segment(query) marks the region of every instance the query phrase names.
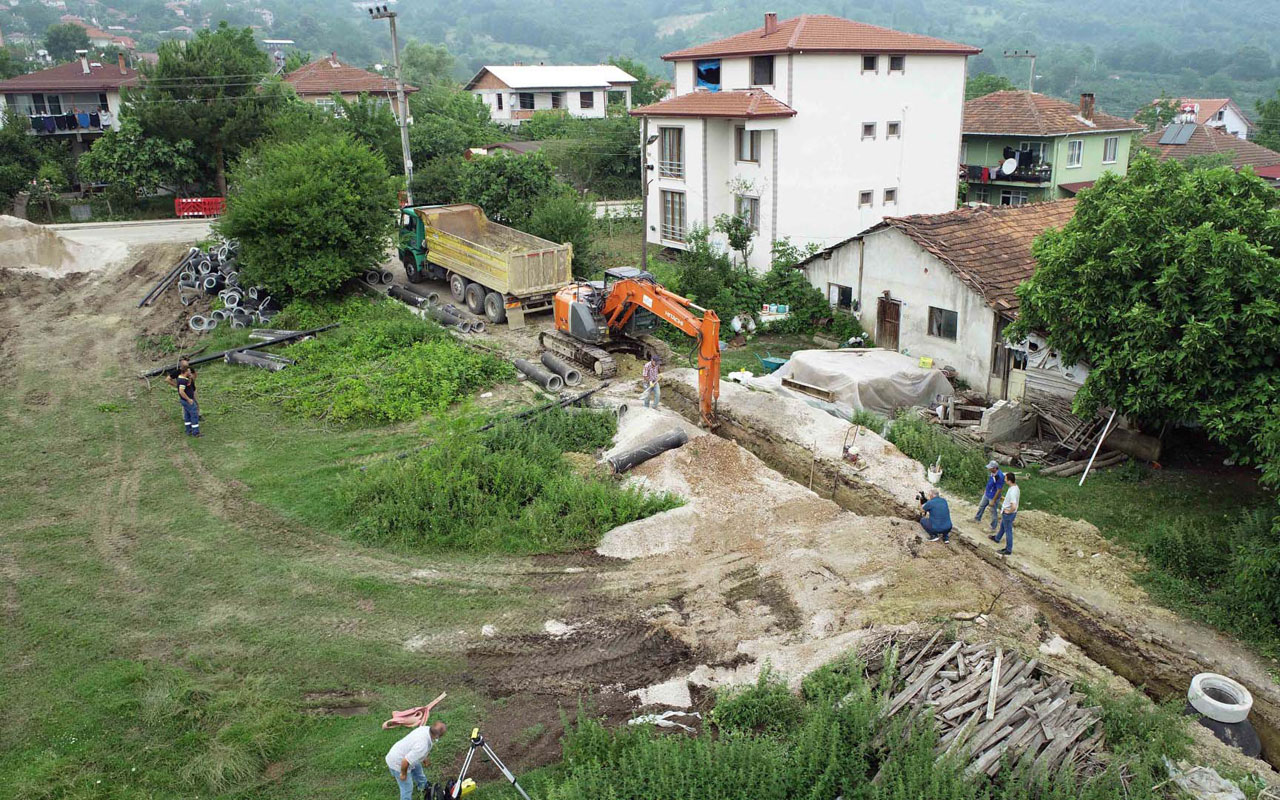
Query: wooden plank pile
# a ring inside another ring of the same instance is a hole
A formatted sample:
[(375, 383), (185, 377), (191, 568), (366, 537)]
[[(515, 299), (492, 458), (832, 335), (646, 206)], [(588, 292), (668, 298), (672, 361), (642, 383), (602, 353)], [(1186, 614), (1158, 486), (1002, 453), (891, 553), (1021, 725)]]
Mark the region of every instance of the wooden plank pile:
[(1019, 764), (1050, 771), (1065, 767), (1092, 772), (1099, 764), (1097, 752), (1103, 740), (1099, 708), (1080, 705), (1086, 696), (1073, 691), (1068, 681), (1046, 674), (1036, 659), (1026, 661), (994, 644), (940, 643), (941, 630), (923, 646), (904, 658), (898, 674), (903, 687), (891, 700), (884, 713), (886, 717), (906, 713), (913, 717), (929, 709), (939, 725), (940, 737), (937, 755), (959, 755), (969, 762), (968, 773), (995, 776), (1008, 756)]

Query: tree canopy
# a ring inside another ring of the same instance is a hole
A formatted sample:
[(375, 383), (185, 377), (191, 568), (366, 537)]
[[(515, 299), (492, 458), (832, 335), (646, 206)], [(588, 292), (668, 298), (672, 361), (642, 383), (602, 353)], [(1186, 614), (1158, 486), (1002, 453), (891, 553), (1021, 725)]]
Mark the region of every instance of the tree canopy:
[(1170, 124), (1180, 111), (1178, 103), (1176, 99), (1162, 95), (1160, 98), (1141, 108), (1134, 116), (1134, 120), (1143, 125), (1148, 132), (1159, 130)]
[(60, 23), (49, 27), (46, 31), (44, 38), (44, 47), (55, 61), (64, 62), (75, 60), (77, 50), (88, 50), (90, 46), (89, 38), (85, 29), (78, 25), (71, 23)]
[(179, 187), (194, 180), (197, 170), (191, 155), (194, 146), (186, 139), (175, 143), (156, 137), (146, 137), (136, 119), (125, 117), (119, 125), (94, 142), (89, 150), (79, 158), (78, 173), (86, 181), (108, 184), (110, 198), (129, 203), (164, 188), (174, 192)]
[(201, 29), (192, 40), (185, 43), (169, 41), (159, 47), (157, 65), (144, 68), (146, 79), (140, 91), (127, 93), (128, 113), (138, 119), (145, 134), (162, 137), (173, 144), (186, 139), (195, 143), (196, 154), (213, 175), (219, 194), (226, 195), (226, 162), (261, 137), (289, 95), (280, 81), (266, 79), (273, 67), (271, 58), (257, 46), (252, 28), (231, 28), (224, 22), (215, 29)]
[(0, 211), (6, 210), (16, 194), (26, 188), (39, 169), (41, 157), (35, 138), (29, 134), (29, 126), (24, 118), (11, 114), (0, 127)]
[(275, 293), (297, 296), (316, 295), (331, 291), (353, 276), (380, 263), (385, 256), (395, 221), (393, 213), (397, 198), (396, 182), (390, 178), (383, 158), (345, 132), (318, 130), (289, 142), (270, 139), (244, 155), (232, 172), (232, 190), (226, 212), (216, 225), (223, 236), (240, 240), (241, 279), (247, 284), (262, 284)]
[(1280, 395), (1280, 226), (1280, 195), (1248, 170), (1238, 173), (1229, 168), (1190, 170), (1175, 160), (1161, 163), (1144, 154), (1131, 165), (1126, 179), (1107, 174), (1080, 198), (1074, 218), (1060, 230), (1047, 232), (1033, 246), (1038, 265), (1035, 275), (1019, 289), (1022, 316), (1010, 330), (1011, 338), (1039, 329), (1066, 360), (1087, 362), (1091, 370), (1075, 402), (1080, 411), (1106, 405), (1147, 422), (1194, 422), (1245, 459), (1257, 462), (1278, 456), (1276, 397)]
[(635, 78), (636, 82), (632, 88), (632, 100), (633, 106), (647, 105), (659, 101), (670, 87), (670, 83), (647, 68), (641, 63), (635, 59), (615, 56), (609, 59), (608, 63), (618, 67)]
[(454, 58), (445, 47), (417, 41), (411, 41), (406, 44), (401, 54), (402, 79), (408, 84), (423, 88), (434, 85), (451, 83), (456, 62)]
[(1258, 101), (1256, 105), (1256, 118), (1257, 128), (1254, 142), (1269, 149), (1280, 151), (1280, 89), (1268, 99)]
[(984, 73), (973, 75), (967, 79), (965, 87), (965, 101), (984, 96), (999, 91), (1013, 90), (1017, 88), (1009, 79), (1001, 75)]

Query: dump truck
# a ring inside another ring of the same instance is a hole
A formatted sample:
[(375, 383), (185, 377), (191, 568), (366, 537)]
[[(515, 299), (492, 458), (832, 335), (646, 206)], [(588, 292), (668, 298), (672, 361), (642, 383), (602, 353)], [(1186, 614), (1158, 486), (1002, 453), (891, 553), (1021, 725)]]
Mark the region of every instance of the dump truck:
[(481, 208), (472, 204), (406, 206), (401, 208), (399, 256), (411, 284), (429, 280), (447, 280), (454, 300), (495, 324), (506, 322), (512, 327), (523, 327), (525, 314), (551, 309), (557, 291), (572, 281), (572, 244), (557, 244), (490, 220)]

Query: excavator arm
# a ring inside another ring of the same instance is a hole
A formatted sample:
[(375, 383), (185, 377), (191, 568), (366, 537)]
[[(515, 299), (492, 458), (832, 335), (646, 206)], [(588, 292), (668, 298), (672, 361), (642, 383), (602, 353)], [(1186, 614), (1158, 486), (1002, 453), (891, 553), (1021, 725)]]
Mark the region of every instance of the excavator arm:
[(622, 328), (638, 308), (643, 308), (693, 338), (697, 341), (700, 412), (704, 423), (709, 428), (716, 426), (715, 414), (720, 379), (719, 318), (713, 310), (700, 308), (687, 299), (649, 281), (627, 278), (613, 283), (603, 305), (603, 315), (610, 329), (616, 331)]

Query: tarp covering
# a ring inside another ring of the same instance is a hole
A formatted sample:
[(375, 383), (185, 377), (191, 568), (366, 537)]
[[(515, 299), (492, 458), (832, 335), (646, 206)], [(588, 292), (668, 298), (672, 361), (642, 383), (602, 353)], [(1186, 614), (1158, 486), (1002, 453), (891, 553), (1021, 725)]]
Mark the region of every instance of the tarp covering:
[[(746, 380), (749, 387), (799, 399), (847, 419), (856, 410), (866, 410), (890, 417), (899, 409), (914, 406), (932, 406), (939, 395), (953, 395), (953, 387), (938, 369), (919, 367), (916, 359), (889, 350), (873, 349), (811, 350), (794, 352), (787, 363), (771, 374)], [(783, 379), (789, 379), (830, 392), (834, 399), (830, 402), (783, 385)]]

